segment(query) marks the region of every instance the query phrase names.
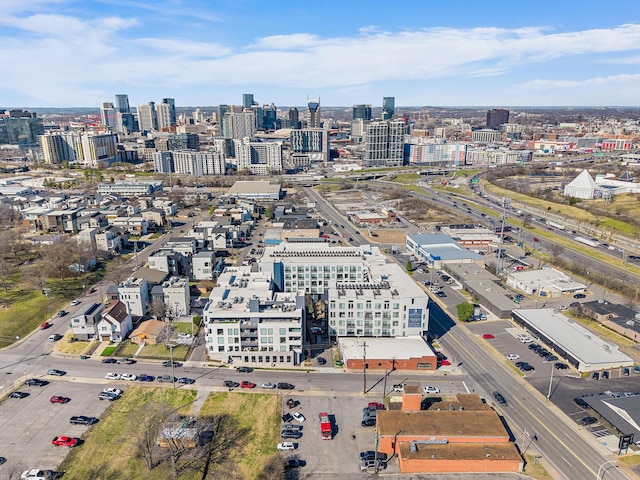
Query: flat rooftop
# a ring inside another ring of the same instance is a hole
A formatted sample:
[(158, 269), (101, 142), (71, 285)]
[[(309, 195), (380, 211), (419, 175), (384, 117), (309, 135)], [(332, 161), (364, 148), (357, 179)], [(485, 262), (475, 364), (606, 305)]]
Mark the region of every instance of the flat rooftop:
[(422, 437), (434, 436), (454, 438), (475, 437), (502, 439), (508, 442), (509, 436), (496, 412), (491, 410), (477, 411), (456, 410), (452, 411), (448, 410), (428, 410), (417, 412), (410, 412), (391, 410), (384, 410), (378, 411), (377, 418), (380, 435), (396, 435), (401, 431), (403, 435)]
[(403, 460), (484, 460), (488, 461), (513, 460), (521, 460), (521, 456), (514, 444), (510, 443), (450, 443), (442, 445), (432, 444), (414, 444), (412, 449), (411, 442), (399, 442), (400, 454)]
[(338, 338), (339, 346), (345, 360), (363, 360), (363, 343), (366, 343), (366, 358), (371, 359), (403, 359), (418, 358), (426, 356), (436, 356), (428, 344), (419, 336), (409, 336), (405, 337), (388, 338), (370, 337), (365, 338), (343, 337)]

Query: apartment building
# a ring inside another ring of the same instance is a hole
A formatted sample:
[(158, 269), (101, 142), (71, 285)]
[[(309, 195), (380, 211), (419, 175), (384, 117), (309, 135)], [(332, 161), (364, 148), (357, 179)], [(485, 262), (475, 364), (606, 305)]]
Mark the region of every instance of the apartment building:
[(287, 293), (276, 293), (271, 276), (264, 272), (252, 272), (250, 267), (229, 267), (220, 274), (217, 285), (211, 292), (208, 303), (204, 309), (203, 316), (206, 332), (206, 346), (209, 359), (235, 364), (248, 364), (270, 366), (297, 365), (302, 360), (305, 314), (305, 299), (304, 292)]

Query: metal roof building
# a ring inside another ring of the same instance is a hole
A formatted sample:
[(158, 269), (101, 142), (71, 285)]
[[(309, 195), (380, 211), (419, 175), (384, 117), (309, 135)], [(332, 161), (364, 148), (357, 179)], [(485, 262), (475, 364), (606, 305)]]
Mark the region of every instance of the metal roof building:
[(517, 309), (512, 312), (513, 320), (551, 347), (558, 355), (563, 357), (577, 369), (581, 372), (587, 372), (633, 366), (633, 359), (619, 351), (618, 346), (602, 339), (573, 320), (554, 309)]

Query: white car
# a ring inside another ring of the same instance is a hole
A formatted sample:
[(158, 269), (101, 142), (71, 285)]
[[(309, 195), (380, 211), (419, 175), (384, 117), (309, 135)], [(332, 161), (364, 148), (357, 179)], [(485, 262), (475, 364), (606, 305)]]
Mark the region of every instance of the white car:
[(564, 311), (568, 309), (569, 308), (565, 305), (559, 305), (557, 308), (557, 310), (562, 311)]
[(105, 377), (106, 379), (115, 380), (119, 380), (121, 379), (121, 375), (119, 373), (113, 372), (108, 372)]
[(393, 386), (393, 390), (394, 392), (398, 392), (400, 393), (404, 392), (404, 388), (405, 384), (396, 384), (394, 385)]
[(299, 412), (295, 411), (291, 413), (292, 417), (297, 421), (302, 423), (303, 422), (306, 420), (305, 416)]
[(277, 444), (277, 449), (280, 451), (291, 450), (295, 450), (296, 446), (296, 444), (292, 442), (283, 442)]
[(50, 470), (30, 469), (22, 473), (20, 478), (23, 480), (49, 480), (53, 479), (55, 475), (54, 471)]
[(423, 393), (428, 394), (439, 394), (440, 392), (439, 388), (434, 386), (427, 386), (423, 387)]
[(518, 354), (510, 353), (505, 355), (508, 360), (516, 360), (520, 359), (520, 356)]
[(271, 383), (267, 382), (261, 384), (261, 388), (268, 389), (274, 389), (276, 388), (276, 384)]
[(531, 343), (532, 341), (531, 337), (525, 334), (518, 334), (517, 337), (522, 343)]
[(70, 305), (72, 306), (76, 306), (81, 304), (81, 301), (79, 300), (76, 300), (72, 301)]
[(417, 269), (417, 273), (421, 273), (420, 274), (424, 273), (424, 270), (422, 268), (418, 268), (420, 269)]
[(130, 381), (134, 381), (138, 379), (137, 375), (128, 373), (125, 373), (121, 375), (121, 380)]
[(119, 396), (123, 394), (123, 391), (119, 389), (110, 387), (103, 389), (103, 392)]

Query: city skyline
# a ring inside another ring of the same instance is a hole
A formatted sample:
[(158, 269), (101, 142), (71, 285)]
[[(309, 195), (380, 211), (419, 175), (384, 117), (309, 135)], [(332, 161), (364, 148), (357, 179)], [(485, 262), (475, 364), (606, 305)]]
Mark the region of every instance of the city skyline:
[(178, 106), (241, 104), (242, 94), (251, 91), (259, 104), (303, 105), (306, 98), (322, 98), (323, 106), (380, 105), (383, 96), (395, 96), (398, 106), (632, 106), (640, 104), (640, 6), (628, 0), (602, 16), (602, 3), (591, 0), (514, 5), (501, 0), (488, 5), (476, 2), (406, 2), (398, 10), (381, 1), (370, 1), (365, 5), (328, 0), (317, 10), (312, 5), (266, 4), (257, 1), (219, 2), (214, 6), (203, 0), (150, 2), (55, 0), (6, 0), (0, 8), (3, 37), (0, 54), (6, 69), (0, 83), (1, 107), (91, 107), (114, 101), (114, 94), (127, 93), (133, 106), (168, 97), (175, 98)]

